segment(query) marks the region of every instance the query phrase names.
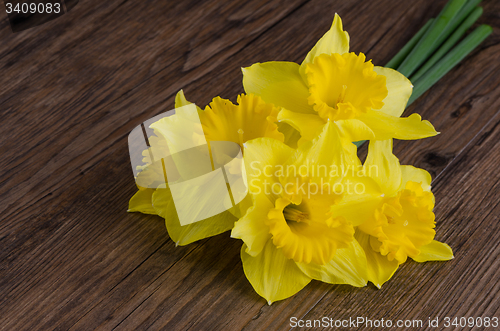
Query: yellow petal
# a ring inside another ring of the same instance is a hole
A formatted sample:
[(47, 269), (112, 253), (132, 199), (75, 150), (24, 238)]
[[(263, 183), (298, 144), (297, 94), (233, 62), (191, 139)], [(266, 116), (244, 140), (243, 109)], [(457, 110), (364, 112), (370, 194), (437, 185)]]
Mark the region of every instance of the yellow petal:
[(290, 111), (286, 109), (282, 109), (278, 115), (278, 120), (281, 122), (287, 123), (299, 132), (300, 132), (301, 137), (298, 143), (298, 145), (302, 144), (305, 141), (311, 141), (317, 137), (322, 130), (326, 122), (316, 114), (306, 114)]
[(342, 21), (339, 15), (336, 13), (331, 27), (316, 44), (307, 55), (300, 67), (300, 74), (304, 77), (304, 81), (306, 81), (305, 77), (305, 67), (308, 63), (312, 63), (315, 57), (319, 56), (321, 54), (329, 54), (336, 53), (343, 54), (349, 52), (349, 37), (348, 33), (343, 30)]
[(426, 170), (418, 168), (408, 165), (402, 165), (401, 168), (402, 179), (401, 184), (401, 189), (405, 188), (407, 183), (410, 181), (421, 184), (424, 191), (430, 191), (431, 187), (431, 183), (432, 179), (430, 174)]
[(175, 108), (178, 108), (191, 104), (185, 97), (183, 90), (181, 89), (177, 94), (175, 98)]
[[(230, 208), (229, 211), (238, 219), (239, 219), (244, 216), (250, 207), (252, 207), (253, 203), (252, 202), (252, 198), (250, 194), (247, 194), (241, 201), (234, 206), (234, 208)], [(233, 194), (233, 198), (234, 198), (235, 192), (231, 189), (231, 192)], [(234, 185), (232, 186), (230, 185), (231, 188), (235, 186)]]
[(398, 159), (392, 152), (392, 139), (387, 140), (375, 141), (370, 141), (368, 153), (364, 166), (366, 174), (371, 176), (372, 179), (378, 184), (385, 195), (390, 196), (397, 192), (401, 185), (401, 167)]
[(149, 188), (147, 189), (141, 189), (136, 192), (134, 196), (130, 199), (128, 212), (140, 212), (146, 214), (157, 214), (152, 205), (152, 195), (155, 190)]
[(268, 195), (269, 200), (274, 203), (275, 197), (269, 187), (275, 183), (279, 183), (279, 179), (275, 175), (276, 170), (276, 165), (283, 165), (293, 155), (294, 150), (278, 140), (267, 138), (258, 138), (245, 143), (244, 155), (245, 169), (247, 176), (248, 189), (251, 194), (264, 194)]
[[(348, 176), (343, 179), (343, 187), (350, 187), (354, 194), (344, 194), (341, 201), (333, 206), (331, 210), (334, 217), (343, 217), (354, 226), (359, 226), (372, 218), (376, 208), (378, 208), (382, 200), (380, 188), (376, 182), (369, 177), (355, 176)], [(358, 185), (361, 185), (359, 191), (358, 195)], [(353, 184), (347, 184), (348, 181)]]
[[(164, 170), (163, 163), (159, 160), (151, 162), (151, 158), (144, 158), (145, 164), (144, 166), (140, 166), (141, 170), (135, 179), (137, 185), (140, 189), (145, 188), (156, 188), (162, 184), (165, 184), (167, 181)], [(169, 180), (173, 180), (177, 179), (179, 175), (172, 166), (172, 158), (165, 158), (164, 161), (169, 172)], [(166, 151), (161, 149), (161, 145), (152, 144), (148, 150), (143, 151), (143, 154), (147, 154), (151, 151), (155, 158), (162, 153)], [(154, 139), (150, 139), (150, 141), (155, 141)]]
[[(299, 147), (295, 164), (298, 167), (305, 165), (310, 169), (308, 173), (311, 180), (324, 178), (324, 174), (319, 171), (314, 171), (321, 166), (329, 169), (347, 167), (357, 167), (359, 164), (359, 160), (356, 154), (356, 150), (351, 142), (343, 140), (340, 136), (339, 130), (335, 123), (329, 121), (324, 126), (322, 132), (316, 139), (311, 142), (305, 143)], [(338, 180), (333, 176), (328, 176), (333, 181)]]
[(389, 115), (400, 117), (406, 107), (408, 100), (412, 94), (413, 86), (410, 81), (403, 75), (397, 71), (390, 68), (379, 67), (375, 66), (374, 71), (378, 74), (386, 77), (386, 87), (388, 91), (387, 97), (383, 100), (384, 106), (379, 110)]
[(297, 148), (298, 142), (300, 140), (301, 136), (300, 132), (297, 130), (292, 126), (284, 122), (279, 122), (278, 124), (277, 122), (278, 128), (278, 129), (284, 136), (284, 143), (292, 148)]
[(252, 93), (260, 96), (266, 102), (271, 103), (278, 107), (282, 107), (295, 112), (313, 114), (314, 110), (308, 103), (307, 99), (309, 95), (308, 89), (305, 83), (302, 79), (299, 73), (299, 65), (291, 62), (268, 62), (264, 63), (258, 63), (246, 68), (242, 68), (243, 74), (243, 84), (246, 94)]
[(298, 267), (308, 276), (314, 279), (333, 284), (347, 284), (358, 287), (366, 286), (368, 280), (367, 265), (366, 257), (364, 251), (357, 241), (353, 240), (348, 248), (338, 249), (332, 260), (324, 265), (320, 265), (312, 263), (308, 264), (304, 263), (297, 263)]
[(339, 120), (335, 122), (339, 128), (342, 136), (348, 140), (352, 142), (367, 140), (373, 140), (375, 137), (375, 135), (371, 129), (363, 122), (357, 119), (350, 119), (346, 120)]
[[(185, 96), (183, 91), (181, 88), (177, 94), (175, 98), (175, 108), (179, 108), (192, 104), (192, 102), (188, 101)], [(196, 107), (199, 113), (200, 112), (203, 111), (197, 105)]]
[(247, 253), (252, 256), (256, 256), (261, 253), (265, 245), (270, 238), (269, 228), (266, 224), (265, 221), (269, 212), (275, 206), (262, 193), (257, 195), (252, 195), (253, 206), (249, 208), (244, 216), (235, 223), (231, 233), (231, 237), (241, 239), (244, 241)]
[(177, 109), (175, 115), (161, 118), (161, 119), (151, 124), (150, 128), (154, 130), (155, 135), (161, 138), (159, 142), (164, 141), (168, 149), (164, 150), (161, 150), (162, 144), (157, 147), (163, 153), (158, 156), (155, 155), (155, 159), (158, 160), (169, 155), (173, 155), (180, 152), (195, 146), (199, 146), (206, 143), (205, 135), (199, 117), (200, 111), (194, 104), (190, 104)]
[(166, 226), (170, 237), (176, 244), (181, 246), (228, 231), (233, 228), (236, 218), (229, 210), (222, 213), (198, 222), (182, 226), (180, 224), (170, 191), (164, 188), (158, 188), (153, 195), (153, 205), (156, 213), (165, 219)]
[(438, 134), (431, 123), (426, 120), (422, 120), (420, 115), (416, 114), (412, 114), (406, 118), (401, 118), (389, 115), (382, 112), (373, 110), (361, 115), (360, 115), (358, 119), (364, 122), (374, 132), (376, 140), (385, 140), (393, 138), (403, 140), (409, 140), (420, 139), (437, 135)]
[(247, 278), (257, 293), (268, 301), (268, 305), (276, 301), (285, 299), (292, 296), (298, 292), (310, 282), (311, 278), (307, 276), (299, 269), (294, 261), (285, 257), (280, 250), (273, 245), (271, 240), (268, 240), (262, 252), (258, 256), (254, 257), (246, 253), (246, 244), (242, 245), (241, 256), (244, 272)]
[(387, 281), (391, 278), (397, 269), (399, 265), (396, 259), (389, 261), (386, 256), (382, 256), (380, 253), (376, 252), (371, 248), (370, 241), (370, 236), (366, 234), (361, 231), (357, 230), (355, 234), (355, 238), (363, 249), (365, 253), (367, 261), (367, 268), (368, 280), (372, 283), (379, 288)]
[(443, 243), (433, 240), (430, 244), (420, 247), (420, 254), (412, 259), (417, 262), (436, 261), (443, 261), (450, 260), (454, 258), (452, 250), (447, 244)]

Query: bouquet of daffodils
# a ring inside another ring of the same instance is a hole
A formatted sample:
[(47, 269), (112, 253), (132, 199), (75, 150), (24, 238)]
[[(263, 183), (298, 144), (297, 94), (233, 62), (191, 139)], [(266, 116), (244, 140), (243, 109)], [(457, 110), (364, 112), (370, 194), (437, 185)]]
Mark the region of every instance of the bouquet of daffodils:
[[(433, 125), (416, 114), (400, 117), (407, 105), (431, 86), (492, 32), (489, 26), (481, 26), (455, 46), (481, 13), (479, 1), (451, 0), (436, 19), (429, 21), (386, 67), (375, 66), (361, 53), (349, 52), (349, 34), (343, 30), (341, 18), (335, 14), (332, 26), (310, 51), (302, 63), (282, 62), (257, 63), (242, 70), (245, 93), (239, 96), (236, 103), (217, 97), (203, 110), (188, 101), (181, 89), (175, 100), (176, 114), (151, 123), (148, 147), (142, 151), (143, 162), (136, 177), (139, 190), (131, 199), (129, 211), (156, 214), (164, 218), (169, 235), (180, 246), (228, 231), (231, 237), (242, 240), (241, 257), (244, 273), (257, 293), (270, 303), (293, 296), (313, 279), (333, 284), (348, 284), (359, 287), (372, 283), (379, 288), (392, 277), (400, 265), (410, 258), (418, 262), (451, 260), (454, 254), (449, 246), (435, 240), (434, 196), (431, 190), (431, 176), (427, 171), (408, 165), (402, 165), (392, 151), (393, 139), (415, 140), (438, 135)], [(205, 142), (204, 151), (196, 150), (196, 160), (206, 156), (210, 167), (204, 171), (200, 162), (192, 162), (194, 154), (181, 154), (172, 141), (195, 147)], [(179, 183), (203, 177), (205, 182), (196, 184), (209, 198), (181, 189)], [(215, 156), (217, 142), (229, 142), (236, 146), (236, 154), (227, 149)], [(357, 146), (368, 140), (368, 155), (363, 163), (357, 155)], [(217, 185), (213, 169), (224, 169), (224, 185)], [(214, 197), (228, 208), (216, 210)], [(232, 194), (228, 200), (221, 194), (226, 189)], [(200, 125), (193, 129), (193, 114)], [(233, 163), (238, 153), (240, 162)]]

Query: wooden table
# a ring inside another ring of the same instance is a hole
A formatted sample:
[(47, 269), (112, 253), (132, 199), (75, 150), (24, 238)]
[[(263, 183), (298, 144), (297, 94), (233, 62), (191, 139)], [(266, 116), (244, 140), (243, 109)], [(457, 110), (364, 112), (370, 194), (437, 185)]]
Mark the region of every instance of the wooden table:
[(239, 255), (240, 241), (231, 239), (227, 233), (183, 247), (174, 247), (161, 217), (127, 213), (128, 200), (136, 190), (128, 155), (127, 135), (137, 125), (155, 115), (173, 108), (174, 93), (183, 88), (189, 100), (203, 106), (217, 95), (234, 100), (242, 91), (240, 67), (257, 62), (281, 60), (300, 62), (319, 37), (329, 28), (335, 12), (340, 14), (351, 37), (351, 51), (363, 52), (377, 64), (385, 64), (430, 17), (436, 16), (446, 1), (347, 0), (199, 1), (82, 1), (69, 13), (40, 27), (13, 34), (5, 16), (0, 26), (1, 109), (0, 210), (0, 329), (5, 330), (88, 330), (92, 329), (151, 330), (290, 330), (290, 317), (306, 320), (323, 318), (344, 319), (363, 317), (374, 319), (409, 320), (439, 317), (441, 326), (445, 317), (500, 317), (500, 171), (500, 1), (484, 0), (485, 13), (479, 22), (494, 26), (493, 35), (406, 111), (405, 116), (416, 111), (432, 122), (441, 134), (434, 138), (413, 142), (397, 141), (394, 151), (404, 164), (413, 164), (431, 171), (436, 199), (437, 239), (450, 244), (456, 256), (451, 262), (406, 263), (380, 291), (372, 285), (362, 288), (329, 285), (314, 281), (294, 297), (269, 305), (255, 293), (243, 273)]

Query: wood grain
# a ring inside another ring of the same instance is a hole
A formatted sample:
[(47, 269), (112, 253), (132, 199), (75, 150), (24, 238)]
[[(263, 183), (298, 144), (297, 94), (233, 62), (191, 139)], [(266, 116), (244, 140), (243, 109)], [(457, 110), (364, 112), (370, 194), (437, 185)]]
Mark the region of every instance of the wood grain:
[(429, 316), (498, 316), (498, 189), (500, 70), (500, 6), (496, 0), (484, 1), (485, 14), (480, 21), (494, 26), (494, 35), (406, 111), (420, 113), (442, 132), (438, 137), (414, 142), (398, 142), (394, 149), (402, 161), (426, 168), (433, 174), (437, 203), (438, 237), (453, 246), (457, 259), (448, 263), (405, 264), (393, 279), (378, 292), (371, 286), (361, 289), (313, 282), (294, 297), (269, 306), (255, 293), (244, 276), (239, 258), (240, 242), (224, 234), (183, 247), (174, 247), (160, 217), (126, 213), (128, 200), (136, 190), (128, 158), (127, 135), (137, 124), (172, 107), (174, 94), (183, 87), (189, 100), (205, 106), (215, 95), (233, 99), (242, 92), (240, 67), (269, 60), (299, 61), (330, 26), (334, 11), (340, 14), (351, 37), (351, 51), (364, 52), (377, 64), (383, 64), (431, 17), (437, 14), (446, 1), (328, 1), (324, 0), (266, 1), (181, 1), (90, 1), (80, 2), (71, 12), (40, 27), (14, 34), (5, 19), (0, 26), (1, 107), (0, 178), (0, 330), (84, 330), (95, 329), (236, 330), (289, 329), (290, 316), (310, 318), (358, 316), (425, 319)]

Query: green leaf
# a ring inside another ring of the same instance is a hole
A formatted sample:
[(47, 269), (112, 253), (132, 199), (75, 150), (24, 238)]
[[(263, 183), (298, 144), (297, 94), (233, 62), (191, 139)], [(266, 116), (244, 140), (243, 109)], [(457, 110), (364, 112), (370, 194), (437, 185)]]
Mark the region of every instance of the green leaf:
[(412, 38), (384, 67), (395, 69), (400, 65), (412, 50), (432, 24), (435, 19), (431, 18), (427, 22)]
[(434, 54), (410, 79), (413, 82), (417, 81), (421, 77), (436, 63), (447, 54), (447, 53), (463, 36), (470, 27), (476, 22), (478, 18), (482, 15), (483, 11), (481, 7), (477, 7), (458, 28), (451, 36)]
[(443, 40), (443, 36), (448, 32), (453, 30), (452, 28), (455, 23), (453, 20), (462, 8), (467, 0), (450, 0), (446, 5), (427, 31), (412, 51), (399, 67), (396, 69), (408, 78), (440, 45), (439, 42)]
[(493, 29), (487, 25), (482, 25), (477, 28), (460, 43), (456, 46), (443, 58), (431, 68), (418, 80), (414, 83), (415, 87), (408, 103), (408, 106), (425, 92), (454, 67), (492, 33)]
[(467, 0), (467, 1), (456, 15), (451, 22), (442, 33), (440, 37), (437, 42), (438, 45), (441, 45), (456, 29), (471, 13), (481, 2), (483, 0)]

